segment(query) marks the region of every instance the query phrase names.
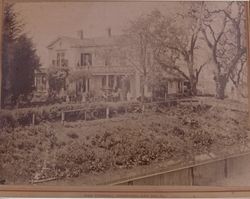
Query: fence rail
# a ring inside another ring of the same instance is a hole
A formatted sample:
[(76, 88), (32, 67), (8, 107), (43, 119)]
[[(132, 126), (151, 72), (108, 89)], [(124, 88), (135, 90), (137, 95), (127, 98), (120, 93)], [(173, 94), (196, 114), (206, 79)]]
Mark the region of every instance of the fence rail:
[[(114, 116), (114, 115), (127, 113), (132, 112), (144, 112), (147, 107), (155, 105), (163, 105), (167, 107), (176, 105), (180, 102), (190, 102), (190, 103), (194, 102), (198, 102), (198, 100), (188, 99), (183, 99), (181, 100), (177, 98), (173, 99), (170, 99), (161, 101), (153, 102), (147, 102), (143, 103), (137, 102), (133, 102), (126, 104), (118, 105), (117, 107), (109, 106), (108, 105), (104, 107), (100, 108), (87, 108), (75, 109), (64, 111), (61, 112), (61, 122), (63, 123), (67, 121), (67, 115), (72, 114), (79, 114), (80, 119), (87, 121), (88, 120), (103, 119), (107, 119)], [(88, 119), (89, 114), (90, 115), (90, 119)]]
[(57, 104), (53, 106), (33, 108), (18, 109), (12, 110), (3, 110), (0, 114), (0, 128), (7, 127), (25, 126), (32, 125), (36, 125), (42, 122), (48, 121), (49, 122), (67, 122), (80, 120), (87, 121), (92, 120), (112, 118), (127, 113), (142, 113), (147, 110), (154, 109), (154, 106), (162, 106), (166, 107), (175, 106), (179, 103), (191, 103), (198, 102), (198, 100), (185, 97), (187, 98), (172, 98), (166, 99), (161, 101), (147, 102), (142, 103), (137, 101), (129, 102), (97, 103), (75, 104)]

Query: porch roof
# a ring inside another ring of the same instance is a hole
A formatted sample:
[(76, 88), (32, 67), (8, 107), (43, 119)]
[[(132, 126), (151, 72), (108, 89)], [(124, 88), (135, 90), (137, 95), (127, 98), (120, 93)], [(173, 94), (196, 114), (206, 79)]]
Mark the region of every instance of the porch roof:
[(105, 67), (101, 66), (103, 67), (92, 67), (89, 69), (80, 69), (72, 71), (70, 71), (69, 76), (69, 80), (72, 81), (83, 78), (83, 77), (88, 78), (92, 76), (103, 75), (131, 75), (135, 74), (135, 70), (133, 68), (117, 67)]
[(135, 72), (134, 68), (130, 67), (120, 67), (116, 66), (110, 67), (110, 66), (108, 67), (93, 67), (89, 69), (90, 73), (93, 75), (131, 75), (135, 74)]

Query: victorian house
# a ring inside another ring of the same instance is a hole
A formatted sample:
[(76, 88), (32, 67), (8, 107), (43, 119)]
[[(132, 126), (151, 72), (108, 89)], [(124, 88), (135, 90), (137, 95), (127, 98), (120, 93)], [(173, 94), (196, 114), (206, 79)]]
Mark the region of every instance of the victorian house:
[[(87, 94), (97, 98), (105, 95), (112, 94), (119, 97), (120, 100), (134, 100), (141, 96), (142, 86), (144, 86), (144, 92), (146, 97), (152, 96), (153, 91), (152, 86), (145, 84), (142, 85), (142, 77), (139, 71), (134, 67), (129, 65), (125, 55), (120, 50), (120, 42), (121, 36), (115, 36), (111, 34), (111, 29), (108, 29), (106, 37), (85, 38), (82, 31), (78, 31), (78, 38), (63, 37), (59, 37), (48, 45), (49, 57), (49, 64), (48, 69), (54, 68), (54, 69), (67, 71), (67, 76), (65, 80), (65, 86), (63, 86), (60, 92), (60, 96), (83, 96)], [(183, 78), (175, 74), (167, 74), (166, 78), (169, 83), (167, 83), (167, 93), (179, 93), (183, 92)], [(48, 90), (48, 77), (45, 72), (36, 72), (36, 89), (45, 92)]]

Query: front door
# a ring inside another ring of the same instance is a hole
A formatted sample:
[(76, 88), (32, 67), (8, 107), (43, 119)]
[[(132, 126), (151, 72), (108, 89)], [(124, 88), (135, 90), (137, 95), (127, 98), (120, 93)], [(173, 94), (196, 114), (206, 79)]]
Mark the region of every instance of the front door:
[(79, 80), (77, 80), (76, 85), (76, 95), (81, 95), (81, 94), (86, 92), (86, 80), (87, 79), (83, 78)]

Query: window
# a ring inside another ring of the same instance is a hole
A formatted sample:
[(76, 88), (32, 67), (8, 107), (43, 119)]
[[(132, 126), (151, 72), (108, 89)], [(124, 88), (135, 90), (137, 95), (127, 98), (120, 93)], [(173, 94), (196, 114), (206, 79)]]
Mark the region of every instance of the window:
[(110, 74), (108, 84), (109, 88), (113, 88), (114, 84), (114, 77), (115, 76), (111, 75)]
[(108, 57), (105, 57), (105, 66), (110, 66), (111, 64), (111, 60), (110, 56), (106, 56)]
[[(58, 52), (57, 54), (57, 58), (56, 65), (59, 67), (67, 67), (68, 65), (68, 60), (65, 59), (65, 53), (63, 52)], [(54, 61), (54, 59), (52, 62), (53, 65)]]
[(56, 66), (56, 60), (52, 60), (52, 66)]
[(102, 79), (102, 88), (105, 88), (106, 86), (106, 76), (103, 76)]
[(105, 66), (110, 66), (111, 64), (111, 56), (112, 52), (111, 49), (107, 49), (106, 51), (105, 49), (105, 56), (104, 57), (105, 61), (104, 59), (105, 63)]
[(117, 81), (116, 79), (117, 82), (116, 88), (117, 86), (117, 88), (121, 88), (122, 86), (122, 76), (117, 76)]
[(59, 68), (60, 64), (60, 53), (57, 53), (57, 65)]
[(81, 53), (81, 66), (91, 66), (92, 64), (92, 55), (89, 53)]

